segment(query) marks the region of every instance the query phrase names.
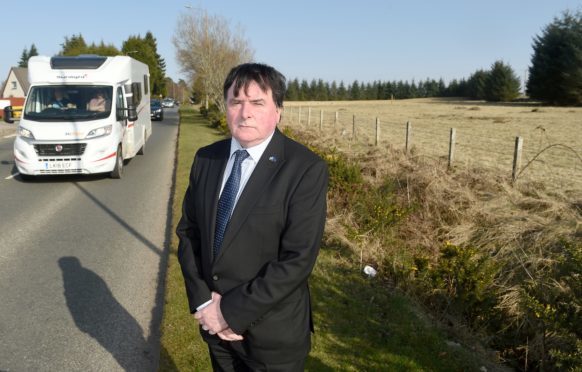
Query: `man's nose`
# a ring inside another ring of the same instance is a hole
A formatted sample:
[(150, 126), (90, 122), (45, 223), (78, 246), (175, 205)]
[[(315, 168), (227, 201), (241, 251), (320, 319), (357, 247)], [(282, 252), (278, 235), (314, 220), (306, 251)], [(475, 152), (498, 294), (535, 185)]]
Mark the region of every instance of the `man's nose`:
[(251, 104), (247, 102), (243, 102), (242, 105), (241, 109), (241, 113), (244, 118), (247, 118), (252, 117), (252, 108)]

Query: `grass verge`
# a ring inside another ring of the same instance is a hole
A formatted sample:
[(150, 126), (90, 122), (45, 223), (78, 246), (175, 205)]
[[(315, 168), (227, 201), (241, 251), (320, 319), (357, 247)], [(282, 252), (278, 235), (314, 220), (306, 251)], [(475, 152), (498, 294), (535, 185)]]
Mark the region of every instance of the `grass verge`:
[[(381, 370), (398, 371), (453, 371), (476, 370), (482, 365), (474, 355), (459, 346), (447, 344), (446, 337), (426, 319), (414, 304), (406, 297), (397, 293), (386, 291), (386, 285), (373, 278), (369, 279), (362, 275), (358, 257), (354, 257), (353, 251), (340, 243), (330, 240), (323, 246), (310, 282), (312, 290), (316, 332), (313, 338), (312, 351), (307, 361), (306, 371), (377, 371)], [(197, 324), (189, 313), (180, 269), (176, 258), (177, 238), (173, 236), (167, 277), (161, 345), (160, 371), (211, 371), (206, 346), (199, 336)], [(173, 231), (181, 215), (181, 206), (194, 153), (200, 147), (222, 138), (222, 134), (210, 126), (206, 120), (193, 109), (180, 108), (180, 127), (172, 224)]]

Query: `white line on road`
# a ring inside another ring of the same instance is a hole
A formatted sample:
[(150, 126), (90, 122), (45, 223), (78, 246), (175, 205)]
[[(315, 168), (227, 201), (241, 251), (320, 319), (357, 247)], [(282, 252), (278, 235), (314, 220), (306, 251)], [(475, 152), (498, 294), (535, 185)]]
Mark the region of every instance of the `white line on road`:
[(7, 138), (16, 137), (16, 134), (9, 134), (11, 135), (7, 135), (2, 138)]
[(15, 172), (17, 173), (12, 174), (4, 179), (8, 180), (14, 178), (14, 177), (19, 175), (19, 172)]

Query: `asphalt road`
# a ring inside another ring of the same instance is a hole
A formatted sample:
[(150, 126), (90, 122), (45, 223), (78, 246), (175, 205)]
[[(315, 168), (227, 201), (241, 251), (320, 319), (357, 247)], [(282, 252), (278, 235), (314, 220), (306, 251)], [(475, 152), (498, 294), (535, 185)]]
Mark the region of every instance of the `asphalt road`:
[(165, 121), (153, 123), (153, 131), (143, 156), (137, 156), (126, 165), (123, 178), (117, 181), (104, 176), (82, 176), (48, 177), (28, 182), (21, 181), (14, 166), (12, 151), (12, 138), (0, 137), (0, 371), (153, 371), (157, 369), (159, 352), (159, 332), (163, 303), (163, 279), (165, 275), (170, 234), (168, 227), (175, 147), (178, 126), (177, 109), (168, 109), (165, 114)]

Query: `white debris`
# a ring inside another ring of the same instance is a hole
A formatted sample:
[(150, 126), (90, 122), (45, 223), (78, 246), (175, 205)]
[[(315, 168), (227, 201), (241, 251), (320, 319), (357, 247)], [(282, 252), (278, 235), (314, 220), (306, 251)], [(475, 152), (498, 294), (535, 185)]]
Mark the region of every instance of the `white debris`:
[(377, 273), (377, 271), (372, 267), (368, 265), (366, 265), (363, 270), (364, 273), (370, 278), (375, 277)]

